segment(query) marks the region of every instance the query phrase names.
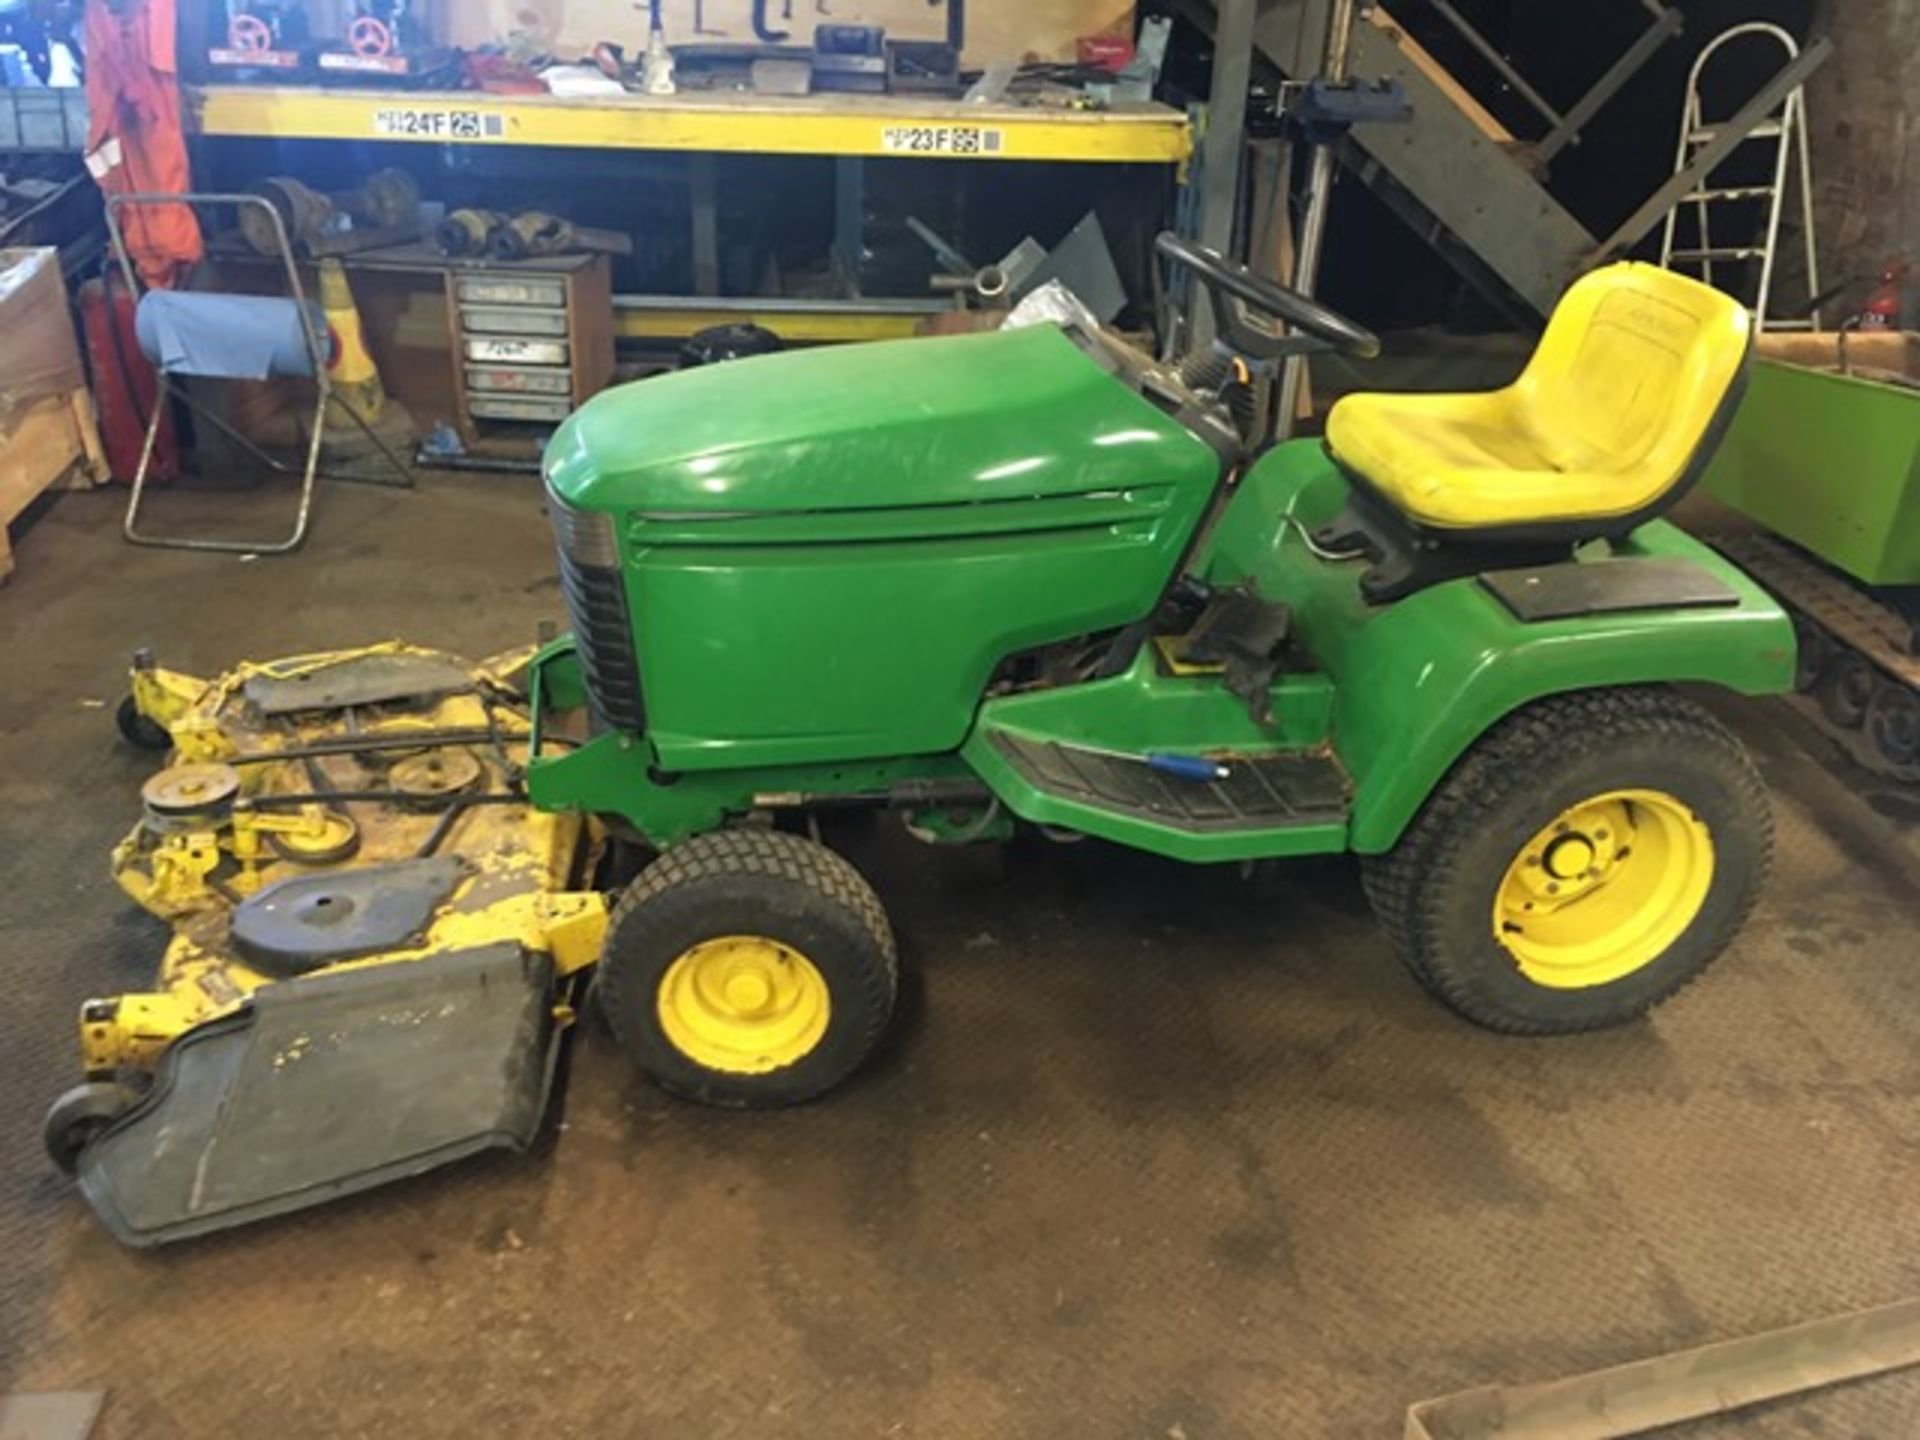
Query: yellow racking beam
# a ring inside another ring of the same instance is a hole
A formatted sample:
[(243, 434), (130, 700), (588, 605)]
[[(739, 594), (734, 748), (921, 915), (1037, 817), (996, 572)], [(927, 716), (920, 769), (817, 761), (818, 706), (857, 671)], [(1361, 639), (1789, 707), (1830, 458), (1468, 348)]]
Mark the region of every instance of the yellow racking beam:
[(485, 145), (549, 146), (633, 150), (1116, 163), (1179, 163), (1192, 149), (1188, 126), (1182, 113), (1157, 104), (1110, 111), (1070, 111), (1004, 105), (978, 106), (909, 97), (831, 95), (802, 98), (677, 96), (664, 98), (633, 96), (589, 100), (458, 92), (336, 90), (306, 87), (207, 86), (189, 89), (190, 115), (201, 135)]

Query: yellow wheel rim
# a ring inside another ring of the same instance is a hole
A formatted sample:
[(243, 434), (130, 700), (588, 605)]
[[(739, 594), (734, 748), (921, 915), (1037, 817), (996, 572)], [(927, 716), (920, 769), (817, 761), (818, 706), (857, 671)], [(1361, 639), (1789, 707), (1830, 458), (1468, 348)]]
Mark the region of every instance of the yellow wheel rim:
[(1704, 904), (1714, 876), (1715, 852), (1709, 828), (1681, 801), (1662, 791), (1619, 789), (1570, 806), (1529, 840), (1508, 868), (1495, 895), (1493, 932), (1531, 982), (1554, 989), (1588, 988), (1614, 982), (1651, 964), (1688, 930)]
[(657, 1013), (666, 1038), (687, 1058), (708, 1069), (738, 1074), (760, 1074), (795, 1063), (814, 1049), (827, 1029), (831, 1009), (827, 984), (817, 968), (799, 951), (761, 936), (727, 936), (700, 942), (679, 955), (668, 968), (657, 990)]

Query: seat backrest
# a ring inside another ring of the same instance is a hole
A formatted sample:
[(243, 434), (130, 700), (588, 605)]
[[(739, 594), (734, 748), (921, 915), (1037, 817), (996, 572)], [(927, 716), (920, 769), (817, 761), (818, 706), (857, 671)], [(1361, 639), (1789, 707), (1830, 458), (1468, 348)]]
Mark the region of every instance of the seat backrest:
[(1649, 264), (1624, 261), (1581, 277), (1562, 297), (1533, 356), (1518, 382), (1539, 443), (1562, 470), (1612, 472), (1622, 481), (1624, 509), (1649, 508), (1699, 474), (1730, 418), (1746, 368), (1752, 328), (1750, 315), (1737, 300), (1694, 279)]

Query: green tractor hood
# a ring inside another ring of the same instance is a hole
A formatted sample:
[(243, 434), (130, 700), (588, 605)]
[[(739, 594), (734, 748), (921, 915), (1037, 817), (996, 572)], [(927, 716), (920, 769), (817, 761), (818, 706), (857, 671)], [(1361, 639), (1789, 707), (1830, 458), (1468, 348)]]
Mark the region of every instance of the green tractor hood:
[[(1149, 613), (1178, 563), (1220, 473), (1214, 450), (1052, 326), (790, 353), (689, 370), (609, 391), (582, 408), (554, 437), (547, 460), (570, 608), (592, 674), (621, 680), (622, 704), (601, 706), (609, 721), (645, 740), (660, 769), (677, 771), (939, 754), (960, 746), (994, 670), (1019, 651), (1127, 624)], [(579, 527), (568, 511), (610, 516), (594, 546), (568, 543)]]
[(1113, 490), (1168, 481), (1216, 464), (1202, 442), (1107, 373), (1055, 326), (791, 352), (683, 371), (616, 388), (591, 400), (562, 426), (547, 451), (548, 482), (561, 500), (577, 509), (710, 516), (950, 505)]

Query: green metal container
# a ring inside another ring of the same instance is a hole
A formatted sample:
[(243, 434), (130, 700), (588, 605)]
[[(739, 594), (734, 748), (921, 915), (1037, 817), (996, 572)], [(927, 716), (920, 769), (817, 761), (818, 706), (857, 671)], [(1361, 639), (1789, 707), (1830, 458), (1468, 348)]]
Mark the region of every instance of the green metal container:
[(1746, 397), (1704, 481), (1710, 494), (1868, 585), (1920, 584), (1920, 388), (1764, 360), (1755, 363)]

